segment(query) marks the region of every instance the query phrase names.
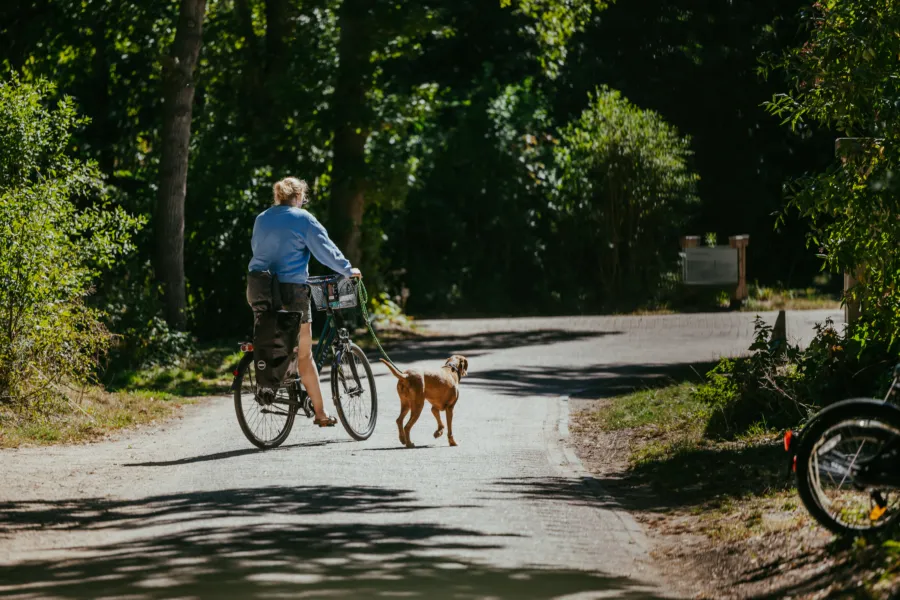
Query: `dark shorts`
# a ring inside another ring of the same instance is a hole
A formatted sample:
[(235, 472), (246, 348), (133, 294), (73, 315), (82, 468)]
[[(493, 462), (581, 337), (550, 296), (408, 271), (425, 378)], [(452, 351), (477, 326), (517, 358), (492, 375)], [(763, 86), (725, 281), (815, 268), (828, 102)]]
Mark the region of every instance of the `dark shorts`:
[(279, 283), (282, 306), (282, 310), (289, 312), (293, 312), (300, 313), (300, 324), (312, 322), (311, 297), (310, 285), (302, 284)]
[(269, 273), (256, 271), (248, 273), (247, 300), (255, 313), (273, 311), (295, 313), (300, 313), (300, 323), (307, 323), (312, 321), (311, 299), (311, 291), (309, 285), (303, 284), (281, 283)]

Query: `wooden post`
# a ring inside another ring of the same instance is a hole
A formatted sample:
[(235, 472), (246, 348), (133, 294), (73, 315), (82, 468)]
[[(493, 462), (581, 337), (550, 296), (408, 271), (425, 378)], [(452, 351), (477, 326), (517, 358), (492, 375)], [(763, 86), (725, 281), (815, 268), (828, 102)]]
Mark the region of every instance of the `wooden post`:
[(681, 249), (694, 248), (699, 247), (700, 237), (698, 236), (682, 236), (680, 242), (681, 240)]
[(731, 247), (737, 249), (738, 253), (738, 282), (733, 294), (732, 299), (736, 301), (742, 301), (748, 298), (749, 294), (746, 277), (746, 250), (749, 243), (749, 235), (738, 235), (729, 237), (729, 243)]

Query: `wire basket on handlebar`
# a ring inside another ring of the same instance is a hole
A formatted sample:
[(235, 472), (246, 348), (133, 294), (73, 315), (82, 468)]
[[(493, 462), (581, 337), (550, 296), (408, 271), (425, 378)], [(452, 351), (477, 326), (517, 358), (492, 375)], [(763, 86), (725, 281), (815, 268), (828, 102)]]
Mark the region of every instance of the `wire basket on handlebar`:
[(312, 298), (317, 310), (323, 311), (328, 309), (337, 310), (357, 307), (359, 302), (355, 279), (338, 276), (326, 276), (324, 277), (311, 277), (306, 281), (310, 285)]

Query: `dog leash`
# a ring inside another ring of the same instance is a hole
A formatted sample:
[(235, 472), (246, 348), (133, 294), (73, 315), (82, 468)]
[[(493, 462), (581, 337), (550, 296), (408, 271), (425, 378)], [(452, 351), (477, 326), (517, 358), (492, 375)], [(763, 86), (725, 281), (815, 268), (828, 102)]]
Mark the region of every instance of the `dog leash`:
[(357, 280), (357, 291), (359, 299), (362, 313), (366, 326), (384, 359), (400, 372), (400, 370), (394, 363), (386, 353), (377, 337), (371, 324), (367, 309), (368, 299), (367, 291), (361, 278)]

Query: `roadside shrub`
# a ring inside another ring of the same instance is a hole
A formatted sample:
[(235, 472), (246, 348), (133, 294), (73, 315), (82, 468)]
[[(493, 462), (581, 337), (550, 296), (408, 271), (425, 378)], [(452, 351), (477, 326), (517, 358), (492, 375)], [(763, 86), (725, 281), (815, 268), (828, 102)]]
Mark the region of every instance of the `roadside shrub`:
[(699, 177), (689, 169), (690, 141), (654, 112), (636, 107), (615, 91), (604, 87), (596, 91), (588, 108), (573, 122), (562, 130), (560, 142), (554, 151), (558, 173), (557, 201), (561, 210), (558, 226), (560, 255), (556, 264), (567, 264), (574, 260), (590, 269), (578, 273), (579, 282), (588, 284), (582, 293), (589, 295), (603, 294), (597, 300), (606, 305), (628, 304), (651, 297), (664, 283), (666, 273), (674, 271), (677, 265), (677, 240), (693, 205), (697, 204), (696, 185)]
[(810, 174), (789, 183), (786, 189), (790, 207), (810, 221), (809, 243), (824, 259), (824, 267), (833, 273), (855, 273), (859, 282), (851, 292), (861, 303), (867, 321), (857, 327), (854, 336), (860, 343), (895, 344), (900, 325), (900, 255), (896, 248), (900, 234), (898, 173), (900, 169), (900, 81), (897, 76), (897, 58), (900, 53), (900, 4), (887, 0), (836, 0), (815, 3), (800, 13), (806, 36), (804, 43), (772, 58), (766, 69), (785, 74), (789, 88), (773, 98), (766, 108), (805, 136), (815, 127), (836, 132), (845, 139), (837, 146), (839, 157), (825, 172)]
[(414, 323), (411, 317), (405, 314), (401, 306), (386, 292), (381, 292), (370, 299), (371, 313), (373, 320), (373, 326), (379, 328), (390, 328), (409, 329), (413, 327)]
[(838, 331), (831, 320), (816, 326), (816, 335), (806, 349), (780, 341), (771, 341), (772, 327), (757, 317), (755, 324), (755, 337), (748, 356), (735, 359), (722, 359), (707, 375), (707, 382), (697, 388), (694, 395), (712, 408), (712, 414), (705, 432), (712, 437), (730, 437), (744, 432), (754, 424), (764, 422), (770, 427), (788, 428), (801, 423), (824, 406), (849, 397), (870, 397), (885, 393), (889, 380), (892, 361), (886, 344), (862, 343), (851, 334)]
[(110, 337), (101, 320), (102, 314), (84, 302), (100, 269), (109, 266), (130, 247), (130, 234), (140, 223), (123, 212), (96, 202), (88, 209), (79, 209), (76, 203), (90, 196), (102, 199), (102, 182), (96, 165), (75, 160), (69, 153), (70, 134), (86, 122), (78, 117), (69, 99), (64, 98), (51, 108), (47, 104), (55, 89), (47, 82), (24, 83), (14, 76), (0, 85), (0, 266), (0, 401), (41, 410), (62, 394), (65, 386), (86, 383), (96, 370), (98, 357), (107, 349)]
[(134, 265), (130, 272), (113, 285), (107, 286), (101, 299), (105, 315), (105, 322), (114, 334), (109, 354), (109, 360), (105, 367), (104, 379), (108, 379), (112, 372), (124, 369), (137, 369), (160, 366), (172, 366), (182, 361), (195, 350), (194, 340), (190, 333), (172, 329), (161, 316), (162, 310), (155, 288), (156, 284), (148, 269), (141, 270), (140, 265)]

